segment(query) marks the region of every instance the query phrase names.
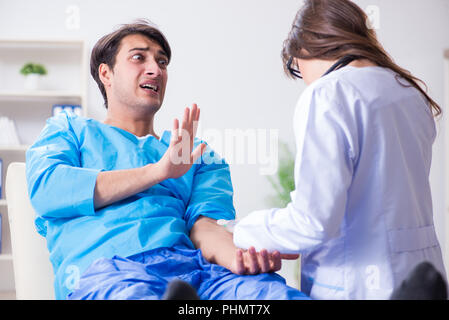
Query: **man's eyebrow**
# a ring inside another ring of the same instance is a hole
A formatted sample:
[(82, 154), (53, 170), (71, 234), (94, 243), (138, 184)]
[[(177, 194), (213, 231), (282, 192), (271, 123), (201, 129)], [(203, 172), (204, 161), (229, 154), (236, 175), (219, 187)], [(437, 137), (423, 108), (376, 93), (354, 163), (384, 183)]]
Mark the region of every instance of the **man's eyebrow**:
[[(128, 52), (139, 51), (148, 51), (151, 49), (148, 47), (141, 48), (137, 47), (135, 48), (133, 48), (128, 51)], [(161, 50), (160, 51), (159, 49), (158, 54), (163, 55), (167, 57), (168, 57), (168, 56), (165, 51)]]
[(149, 47), (141, 48), (136, 48), (138, 47), (134, 48), (133, 48), (129, 50), (129, 52), (136, 51), (149, 51)]

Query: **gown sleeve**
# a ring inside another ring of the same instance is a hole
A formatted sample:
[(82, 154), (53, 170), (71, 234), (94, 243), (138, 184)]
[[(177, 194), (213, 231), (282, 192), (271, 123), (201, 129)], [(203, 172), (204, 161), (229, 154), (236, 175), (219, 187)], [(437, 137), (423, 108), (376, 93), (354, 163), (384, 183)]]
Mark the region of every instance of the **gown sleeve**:
[(223, 219), (230, 220), (235, 219), (235, 211), (233, 203), (233, 188), (230, 174), (229, 165), (208, 146), (206, 150), (200, 159), (200, 163), (195, 173), (193, 180), (192, 192), (185, 214), (184, 218), (187, 223), (187, 228), (190, 231), (199, 216), (205, 216), (216, 220)]
[(258, 250), (265, 248), (270, 251), (278, 250), (282, 253), (304, 253), (325, 242), (339, 235), (346, 208), (347, 192), (352, 180), (356, 149), (355, 126), (348, 111), (338, 104), (339, 99), (331, 94), (333, 88), (324, 87), (306, 91), (300, 99), (297, 106), (294, 119), (294, 125), (297, 153), (296, 153), (294, 174), (295, 178), (295, 189), (291, 194), (291, 201), (285, 208), (255, 211), (242, 219), (234, 228), (234, 242), (236, 246), (246, 249), (252, 245)]
[(97, 175), (102, 170), (83, 168), (80, 162), (80, 148), (78, 139), (70, 123), (70, 118), (64, 112), (55, 117), (48, 119), (46, 125), (35, 143), (26, 152), (26, 173), (29, 197), (38, 217), (36, 224), (40, 233), (45, 234), (43, 220), (63, 218), (72, 218), (82, 216), (95, 215), (94, 204), (94, 191)]

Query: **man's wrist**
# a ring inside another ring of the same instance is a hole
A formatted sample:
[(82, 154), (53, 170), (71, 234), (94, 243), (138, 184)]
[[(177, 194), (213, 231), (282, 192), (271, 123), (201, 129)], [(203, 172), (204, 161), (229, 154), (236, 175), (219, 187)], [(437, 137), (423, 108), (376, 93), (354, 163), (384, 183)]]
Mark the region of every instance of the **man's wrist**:
[(157, 184), (169, 178), (161, 167), (159, 161), (155, 163), (149, 164), (144, 167), (146, 172), (146, 176), (149, 180), (154, 182), (154, 184)]

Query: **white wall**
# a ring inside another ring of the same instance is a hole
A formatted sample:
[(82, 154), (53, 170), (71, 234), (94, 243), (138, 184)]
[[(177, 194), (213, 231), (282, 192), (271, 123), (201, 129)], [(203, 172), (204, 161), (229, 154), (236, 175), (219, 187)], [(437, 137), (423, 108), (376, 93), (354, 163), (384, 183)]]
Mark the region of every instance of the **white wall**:
[[(198, 103), (202, 112), (201, 129), (252, 128), (278, 129), (280, 139), (293, 146), (293, 132), (291, 122), (294, 106), (304, 86), (289, 80), (283, 74), (280, 56), (282, 43), (288, 33), (293, 17), (303, 1), (297, 0), (171, 0), (159, 1), (149, 0), (107, 1), (68, 0), (52, 1), (0, 0), (0, 38), (81, 38), (86, 40), (90, 49), (103, 34), (110, 32), (115, 26), (143, 17), (151, 20), (158, 25), (168, 38), (173, 50), (173, 58), (169, 70), (169, 79), (164, 105), (156, 119), (156, 128), (160, 130), (170, 127), (173, 117), (180, 117), (183, 108), (194, 102)], [(371, 4), (380, 8), (380, 27), (378, 34), (381, 41), (398, 63), (426, 82), (432, 95), (438, 102), (443, 103), (443, 49), (449, 48), (449, 0), (357, 0), (357, 4), (364, 8)], [(266, 198), (272, 191), (266, 177), (259, 174), (260, 166), (231, 164), (232, 176), (235, 189), (235, 204), (239, 217), (253, 210), (267, 207)], [(444, 243), (444, 136), (441, 130), (436, 143), (431, 178), (434, 200), (435, 218), (440, 239)], [(94, 81), (89, 80), (88, 98), (93, 118), (102, 119), (105, 115), (101, 96)], [(80, 29), (66, 30), (67, 8), (70, 4), (80, 7)], [(295, 282), (287, 275), (290, 284)]]

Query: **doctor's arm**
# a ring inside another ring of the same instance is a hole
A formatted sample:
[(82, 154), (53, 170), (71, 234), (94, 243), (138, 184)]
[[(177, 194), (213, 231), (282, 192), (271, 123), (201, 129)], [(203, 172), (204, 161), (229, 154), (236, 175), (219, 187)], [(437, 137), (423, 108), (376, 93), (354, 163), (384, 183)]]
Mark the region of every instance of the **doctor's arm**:
[(241, 248), (247, 248), (253, 246), (270, 250), (278, 250), (282, 253), (302, 253), (310, 251), (331, 239), (339, 236), (347, 204), (347, 194), (351, 184), (354, 170), (353, 166), (357, 153), (357, 126), (346, 108), (339, 106), (336, 101), (328, 98), (324, 89), (314, 91), (310, 98), (305, 100), (298, 106), (295, 118), (295, 131), (297, 142), (297, 153), (295, 161), (295, 189), (291, 194), (291, 201), (285, 208), (261, 210), (251, 213), (242, 219), (234, 228), (234, 243)]

